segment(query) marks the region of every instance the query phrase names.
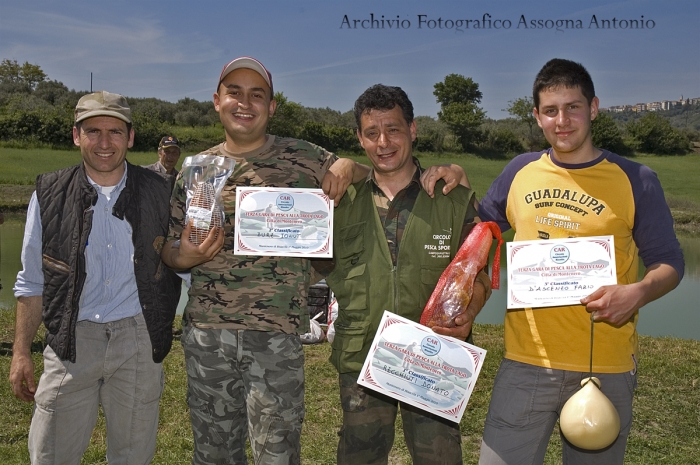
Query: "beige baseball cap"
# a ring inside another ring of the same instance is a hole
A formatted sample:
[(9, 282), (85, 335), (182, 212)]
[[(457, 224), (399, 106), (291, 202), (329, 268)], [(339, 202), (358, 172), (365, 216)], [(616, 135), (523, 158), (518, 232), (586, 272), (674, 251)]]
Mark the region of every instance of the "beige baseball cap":
[(109, 116), (117, 118), (127, 123), (131, 123), (131, 114), (129, 106), (125, 98), (121, 95), (104, 91), (98, 91), (93, 93), (85, 95), (79, 100), (75, 110), (75, 122), (77, 123), (91, 117), (100, 116)]
[(271, 73), (267, 70), (263, 64), (254, 58), (245, 56), (234, 59), (234, 60), (224, 65), (217, 87), (217, 91), (222, 82), (227, 75), (236, 69), (243, 68), (247, 68), (255, 71), (260, 74), (269, 86), (270, 88), (271, 95), (274, 95)]

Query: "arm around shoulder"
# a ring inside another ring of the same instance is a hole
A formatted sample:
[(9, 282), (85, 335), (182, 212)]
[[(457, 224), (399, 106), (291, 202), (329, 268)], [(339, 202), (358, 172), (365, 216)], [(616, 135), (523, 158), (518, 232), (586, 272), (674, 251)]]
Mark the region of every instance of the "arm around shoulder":
[(333, 200), (335, 205), (337, 206), (347, 190), (350, 184), (362, 181), (369, 175), (370, 169), (368, 166), (355, 162), (347, 158), (339, 158), (329, 167), (322, 181), (322, 190)]

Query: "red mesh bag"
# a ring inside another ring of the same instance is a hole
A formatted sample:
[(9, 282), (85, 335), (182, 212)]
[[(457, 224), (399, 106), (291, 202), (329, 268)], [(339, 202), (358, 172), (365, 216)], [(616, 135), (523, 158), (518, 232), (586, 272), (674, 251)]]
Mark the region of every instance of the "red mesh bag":
[(420, 324), (427, 326), (455, 327), (454, 318), (466, 309), (472, 297), (474, 283), (478, 272), (486, 266), (490, 249), (494, 237), (499, 241), (495, 254), (492, 272), (492, 289), (498, 289), (500, 282), (500, 249), (502, 242), (500, 230), (496, 222), (482, 222), (476, 224), (465, 240), (452, 261), (442, 273), (434, 290), (421, 315)]

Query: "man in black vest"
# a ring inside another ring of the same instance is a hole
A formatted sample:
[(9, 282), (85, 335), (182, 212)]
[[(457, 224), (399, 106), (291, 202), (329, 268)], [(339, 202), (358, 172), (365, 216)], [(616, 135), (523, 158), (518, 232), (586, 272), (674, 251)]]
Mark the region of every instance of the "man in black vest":
[[(82, 153), (82, 164), (39, 176), (29, 207), (22, 253), (23, 269), (18, 275), (14, 291), (18, 301), (10, 380), (13, 393), (22, 400), (36, 403), (29, 434), (30, 459), (33, 464), (79, 463), (88, 444), (97, 418), (98, 406), (102, 405), (107, 425), (107, 458), (110, 464), (149, 464), (154, 455), (158, 422), (158, 405), (163, 386), (162, 360), (171, 348), (172, 326), (180, 290), (180, 279), (160, 262), (160, 252), (168, 227), (170, 190), (168, 182), (156, 173), (127, 163), (126, 154), (134, 140), (130, 110), (124, 96), (101, 91), (83, 96), (76, 107), (73, 140)], [(47, 330), (43, 373), (37, 387), (30, 347), (42, 320)]]

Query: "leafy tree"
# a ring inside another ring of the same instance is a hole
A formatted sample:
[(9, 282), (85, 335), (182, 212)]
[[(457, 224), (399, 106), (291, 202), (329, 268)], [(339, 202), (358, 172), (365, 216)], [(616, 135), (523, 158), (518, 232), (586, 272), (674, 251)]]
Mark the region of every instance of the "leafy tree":
[(38, 110), (48, 110), (53, 109), (53, 105), (46, 101), (31, 94), (13, 94), (7, 101), (5, 107), (7, 111), (12, 112), (16, 111), (23, 112), (28, 112)]
[[(61, 82), (53, 80), (46, 80), (39, 83), (34, 91), (33, 96), (41, 99), (52, 105), (57, 105), (70, 93), (69, 89)], [(77, 104), (77, 99), (75, 103)]]
[(270, 119), (268, 123), (268, 132), (282, 137), (290, 137), (299, 138), (301, 133), (302, 128), (307, 118), (303, 106), (295, 102), (289, 101), (287, 97), (281, 92), (275, 92), (275, 98), (277, 105), (274, 115)]
[(511, 130), (506, 128), (497, 128), (484, 131), (484, 138), (480, 148), (480, 152), (490, 155), (491, 158), (505, 158), (506, 155), (513, 155), (523, 153), (524, 149), (519, 137)]
[(435, 83), (433, 93), (442, 107), (452, 103), (480, 103), (483, 96), (479, 89), (479, 85), (471, 79), (458, 74), (451, 74), (446, 76), (444, 82)]
[(349, 120), (346, 115), (337, 110), (336, 111), (328, 107), (325, 108), (304, 108), (306, 115), (306, 120), (307, 120), (327, 125), (340, 126), (346, 126), (351, 128), (355, 128), (354, 115), (351, 111)]
[(175, 113), (175, 123), (180, 126), (185, 126), (194, 127), (200, 125), (200, 121), (202, 117), (198, 111), (190, 109), (186, 110), (182, 110)]
[(465, 151), (474, 147), (484, 138), (479, 127), (485, 119), (485, 112), (477, 104), (481, 102), (482, 94), (478, 89), (479, 85), (471, 79), (457, 74), (449, 74), (443, 82), (435, 83), (433, 92), (441, 106), (438, 116), (439, 120), (445, 123), (459, 141)]
[(361, 148), (354, 131), (349, 128), (341, 126), (333, 126), (311, 121), (307, 121), (303, 126), (300, 133), (300, 138), (320, 146), (332, 152), (336, 152), (341, 150), (359, 152)]
[(600, 112), (592, 122), (591, 128), (592, 132), (592, 142), (595, 147), (604, 148), (620, 155), (627, 155), (631, 154), (631, 150), (624, 142), (621, 131), (613, 119), (608, 113)]
[(449, 130), (443, 122), (438, 121), (431, 117), (427, 116), (418, 116), (414, 118), (417, 128), (417, 136), (415, 144), (415, 150), (423, 152), (442, 152), (444, 149), (445, 138)]
[(684, 154), (690, 151), (690, 141), (681, 134), (679, 130), (671, 126), (669, 120), (659, 115), (655, 112), (649, 112), (637, 121), (630, 122), (627, 126), (627, 131), (634, 140), (637, 150), (644, 152), (661, 155), (672, 154)]
[(510, 114), (517, 118), (520, 121), (528, 125), (529, 131), (529, 141), (530, 149), (532, 150), (534, 145), (537, 145), (538, 141), (534, 134), (533, 130), (537, 122), (533, 114), (534, 104), (532, 97), (525, 96), (508, 102), (509, 104), (506, 110)]
[(454, 102), (445, 106), (438, 113), (439, 120), (445, 123), (458, 140), (464, 150), (474, 149), (483, 138), (483, 134), (480, 127), (485, 117), (485, 112), (473, 103), (466, 103)]
[(169, 132), (168, 128), (161, 120), (155, 111), (150, 110), (146, 112), (132, 111), (132, 121), (135, 134), (133, 147), (134, 151), (155, 151), (161, 138)]
[(73, 147), (72, 128), (74, 124), (74, 114), (72, 109), (64, 108), (57, 108), (46, 112), (42, 112), (41, 117), (42, 124), (37, 134), (38, 139), (42, 142), (55, 147)]
[(175, 124), (175, 114), (177, 110), (186, 110), (187, 108), (182, 107), (178, 108), (174, 103), (165, 101), (155, 98), (128, 98), (129, 105), (133, 113), (134, 112), (149, 114), (157, 114), (159, 119), (166, 124)]
[(0, 64), (0, 83), (8, 83), (19, 84), (27, 86), (30, 90), (34, 90), (38, 84), (46, 79), (46, 75), (38, 65), (34, 65), (27, 62), (21, 65), (15, 60), (4, 59)]

